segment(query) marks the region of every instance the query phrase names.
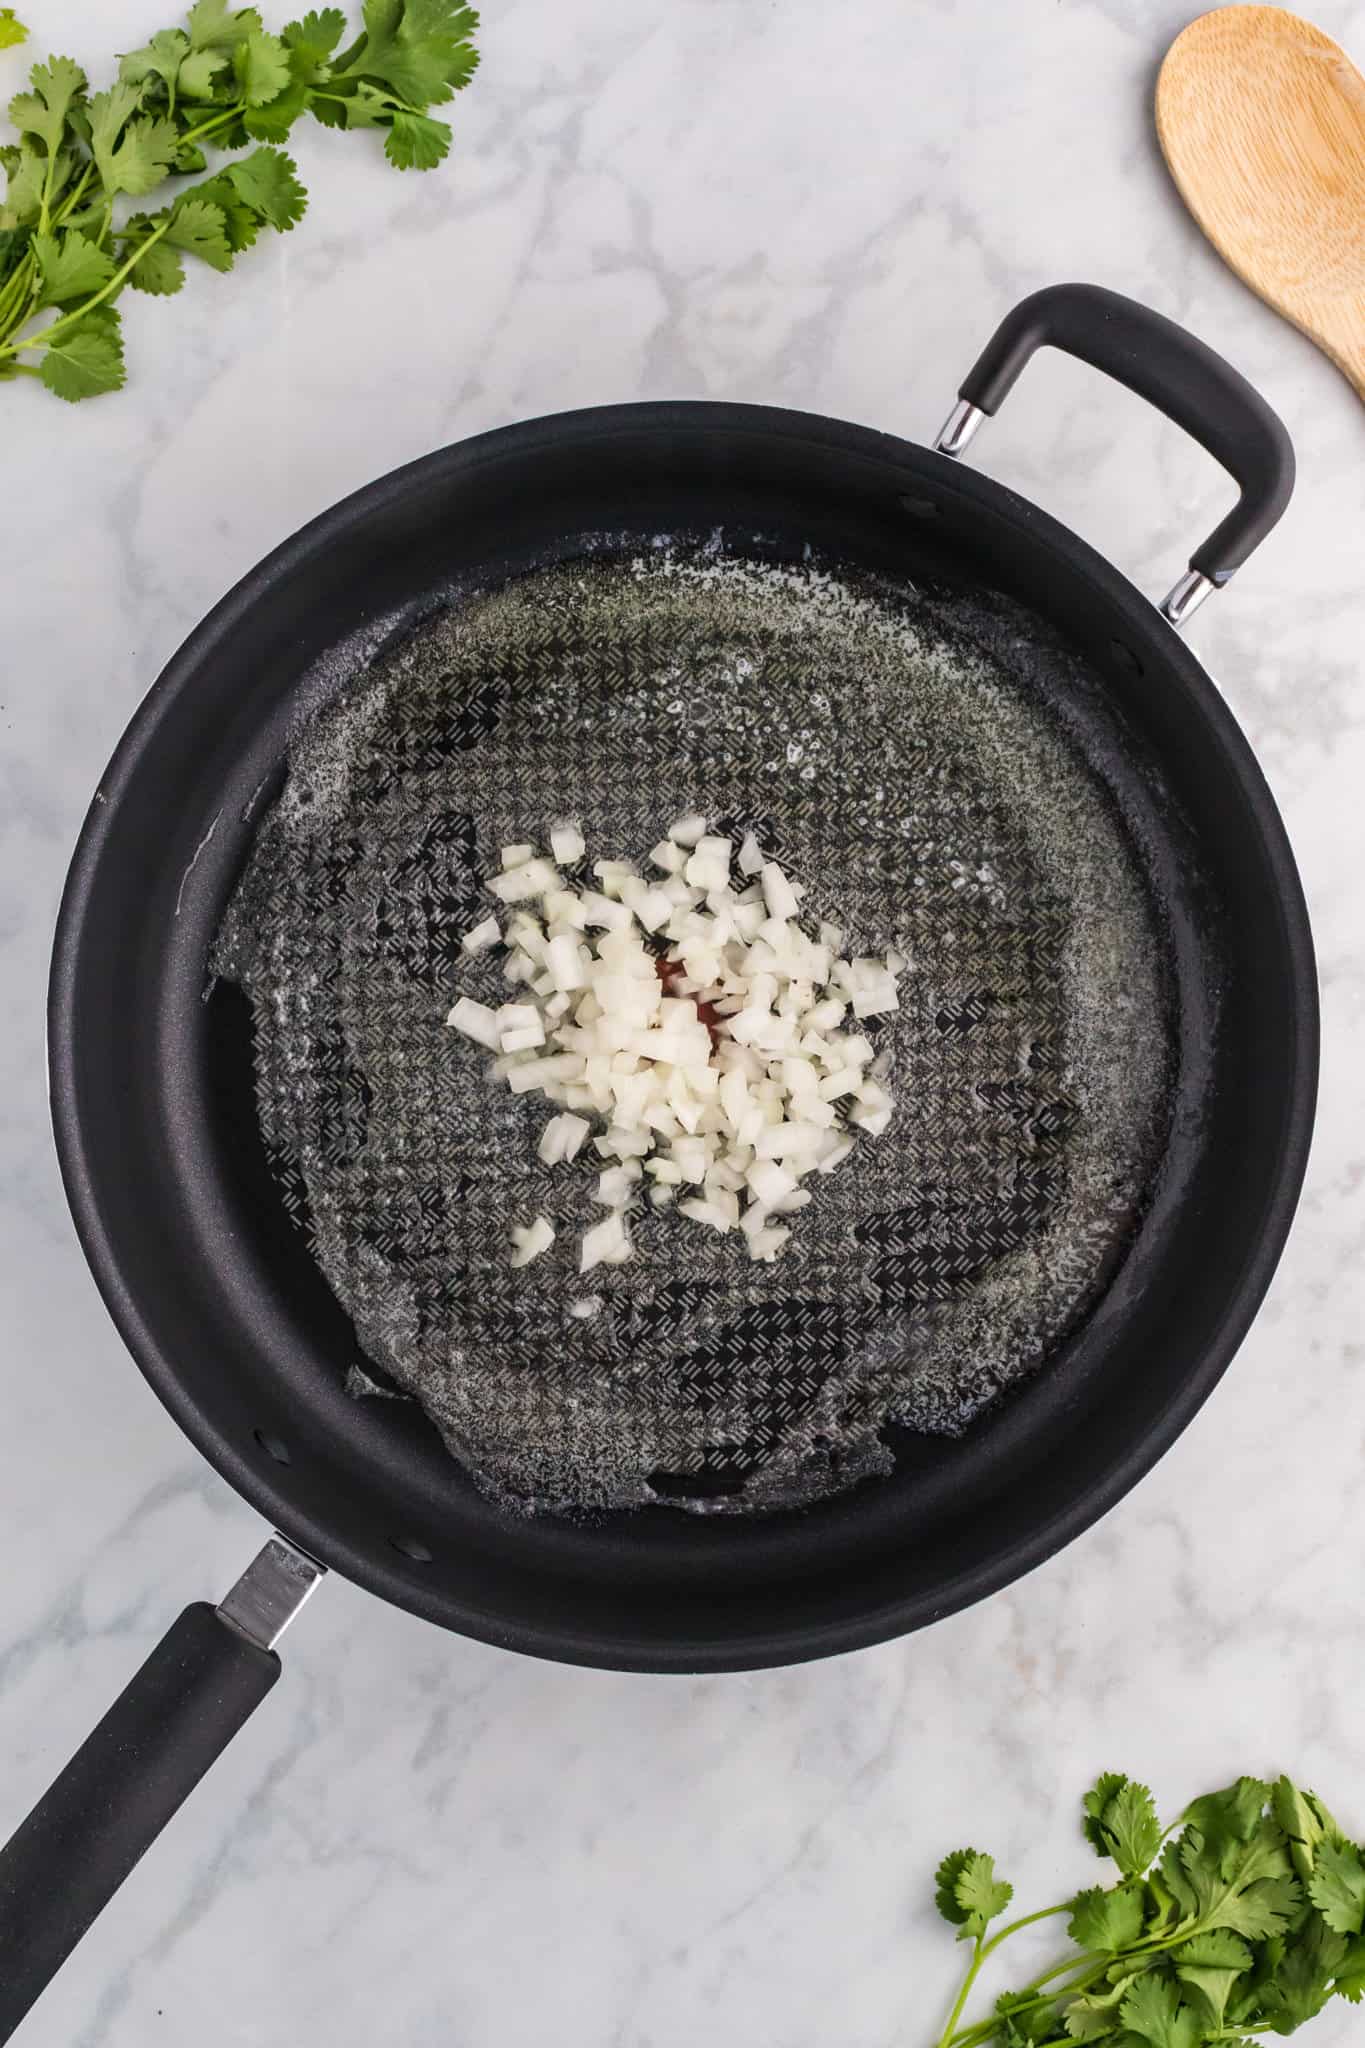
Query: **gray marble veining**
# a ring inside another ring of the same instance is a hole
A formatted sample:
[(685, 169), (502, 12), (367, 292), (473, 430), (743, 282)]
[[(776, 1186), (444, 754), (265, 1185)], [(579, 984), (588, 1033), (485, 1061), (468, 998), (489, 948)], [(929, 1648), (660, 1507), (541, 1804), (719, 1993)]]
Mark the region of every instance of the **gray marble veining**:
[[(441, 1634), (331, 1581), (286, 1643), (287, 1677), (26, 2023), (30, 2048), (296, 2048), (682, 2047), (696, 2041), (928, 2048), (957, 1963), (928, 1902), (933, 1863), (963, 1838), (987, 1845), (1038, 1904), (1086, 1878), (1073, 1803), (1097, 1767), (1129, 1767), (1172, 1804), (1237, 1768), (1294, 1768), (1365, 1830), (1365, 1746), (1354, 1705), (1365, 1669), (1360, 1560), (1365, 1541), (1365, 1131), (1358, 1038), (1365, 1024), (1365, 699), (1360, 672), (1365, 413), (1327, 362), (1244, 291), (1197, 235), (1163, 173), (1148, 116), (1155, 64), (1194, 0), (860, 0), (860, 5), (510, 0), (490, 11), (480, 77), (456, 106), (457, 155), (429, 179), (393, 175), (358, 140), (310, 130), (298, 150), (315, 203), (295, 235), (258, 249), (229, 285), (204, 274), (177, 301), (129, 306), (131, 385), (122, 396), (70, 411), (25, 385), (0, 392), (4, 629), (0, 684), (0, 1502), (0, 1830), (13, 1824), (183, 1601), (221, 1593), (256, 1546), (261, 1525), (191, 1453), (126, 1360), (85, 1272), (56, 1180), (43, 1093), (42, 1000), (52, 920), (70, 845), (109, 751), (139, 698), (186, 630), (256, 557), (343, 492), (437, 444), (510, 419), (607, 399), (675, 395), (775, 400), (930, 437), (986, 331), (1014, 296), (1061, 277), (1091, 278), (1148, 299), (1226, 350), (1284, 413), (1300, 452), (1300, 490), (1280, 530), (1190, 630), (1256, 745), (1286, 815), (1314, 913), (1325, 997), (1322, 1114), (1303, 1208), (1272, 1294), (1232, 1373), (1160, 1468), (1097, 1529), (1012, 1591), (915, 1639), (821, 1666), (748, 1678), (661, 1682), (540, 1667)], [(1056, 511), (1157, 594), (1228, 499), (1208, 458), (1138, 403), (1072, 363), (1040, 359), (971, 458)], [(159, 0), (28, 0), (36, 43), (96, 60), (163, 24)], [(1315, 18), (1362, 55), (1365, 5), (1317, 0)], [(1360, 2034), (1346, 2007), (1312, 2036), (1324, 2048)], [(0, 94), (18, 85), (20, 54), (2, 54)]]

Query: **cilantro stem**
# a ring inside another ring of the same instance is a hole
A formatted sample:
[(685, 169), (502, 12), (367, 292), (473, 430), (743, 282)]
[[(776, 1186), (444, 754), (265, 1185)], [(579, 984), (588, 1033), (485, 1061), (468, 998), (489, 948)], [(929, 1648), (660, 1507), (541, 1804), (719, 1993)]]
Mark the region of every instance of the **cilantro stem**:
[(956, 2028), (983, 1963), (985, 1951), (981, 1936), (977, 1935), (974, 1940), (971, 1961), (955, 2002), (950, 2011), (936, 2048), (949, 2048), (954, 2039)]
[[(396, 110), (407, 112), (417, 111), (399, 96), (366, 80), (365, 82), (374, 97)], [(325, 91), (322, 87), (314, 86), (312, 90), (312, 98), (317, 99), (326, 99), (344, 106), (352, 99), (352, 95)]]
[(966, 2035), (957, 2037), (955, 2030), (971, 1991), (984, 1964), (1003, 1942), (1024, 1928), (1071, 1910), (1069, 1902), (1022, 1916), (996, 1932), (988, 1941), (977, 1936), (970, 1966), (937, 2048), (950, 2048), (955, 2039), (966, 2039)]
[[(1011, 2009), (1013, 2013), (1025, 2014), (1085, 1988), (1102, 1977), (1118, 1958), (1111, 1955), (1083, 1955), (1053, 1966), (1025, 1985), (1017, 2003)], [(988, 2040), (998, 2024), (997, 2014), (940, 2042), (939, 2048), (974, 2048)], [(1060, 1985), (1054, 1981), (1064, 1976), (1069, 1979)], [(1070, 1910), (1069, 1906), (1050, 1910), (1055, 1911)], [(1048, 1917), (1042, 1914), (1030, 1917)]]
[(1065, 1913), (1070, 1913), (1073, 1909), (1071, 1901), (1063, 1903), (1046, 1909), (1042, 1909), (1016, 1919), (997, 1932), (983, 1947), (983, 1960), (991, 1954), (1007, 1939), (1025, 1927)]
[(83, 195), (94, 172), (94, 164), (87, 164), (81, 176), (73, 188), (62, 201), (54, 220), (54, 225), (58, 225), (67, 219)]
[(0, 291), (0, 341), (23, 325), (31, 312), (38, 294), (38, 264), (30, 247)]
[(0, 357), (13, 356), (20, 350), (37, 346), (47, 346), (64, 330), (72, 326), (119, 290), (142, 255), (165, 235), (171, 224), (169, 215), (145, 238), (104, 286), (83, 303), (36, 333), (0, 347)]
[(186, 131), (180, 138), (180, 147), (184, 147), (212, 135), (214, 131), (230, 123), (241, 116), (245, 107), (245, 102), (236, 102), (199, 125)]
[(40, 204), (39, 232), (46, 233), (49, 227), (53, 177), (56, 165), (58, 153), (56, 149), (49, 148)]
[[(1141, 1942), (1118, 1954), (1074, 1956), (1045, 1970), (1023, 1987), (1020, 2003), (1013, 2010), (1023, 2014), (1088, 1987), (1117, 1962), (1143, 1962), (1155, 1959), (1207, 1930), (1204, 1920), (1186, 1924), (1159, 1939)], [(984, 1945), (972, 1968), (949, 2027), (959, 2018), (976, 1975), (993, 1949), (1019, 1927), (1070, 1909), (1070, 1903), (1031, 1915), (1006, 1927)], [(989, 2039), (998, 2021), (993, 2017), (955, 2034), (945, 2034), (937, 2048), (978, 2048)], [(1227, 2038), (1236, 2039), (1256, 2029), (1243, 2027)]]

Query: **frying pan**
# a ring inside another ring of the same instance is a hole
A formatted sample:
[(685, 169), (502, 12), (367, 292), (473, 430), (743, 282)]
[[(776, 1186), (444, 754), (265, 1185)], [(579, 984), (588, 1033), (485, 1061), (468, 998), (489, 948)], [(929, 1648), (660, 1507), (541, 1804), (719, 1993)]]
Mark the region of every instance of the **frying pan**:
[[(1306, 1162), (1316, 1082), (1317, 998), (1306, 908), (1280, 819), (1244, 736), (1177, 630), (1198, 602), (1225, 583), (1278, 518), (1292, 489), (1293, 455), (1282, 425), (1242, 378), (1193, 337), (1131, 300), (1070, 284), (1035, 294), (1008, 315), (971, 372), (934, 450), (827, 418), (743, 405), (656, 402), (572, 413), (497, 431), (422, 459), (360, 491), (285, 543), (222, 601), (170, 662), (119, 745), (84, 825), (60, 912), (50, 990), (50, 1088), (61, 1169), (81, 1241), (115, 1323), (160, 1399), (215, 1468), (280, 1531), (219, 1606), (189, 1607), (0, 1856), (0, 2039), (7, 2036), (128, 1871), (278, 1676), (277, 1636), (328, 1567), (439, 1625), (512, 1649), (590, 1665), (654, 1672), (730, 1671), (829, 1655), (923, 1626), (1016, 1579), (1073, 1538), (1131, 1487), (1184, 1427), (1228, 1364), (1262, 1297), (1285, 1239)], [(533, 560), (571, 559), (587, 532), (634, 536), (722, 530), (939, 587), (1003, 593), (1076, 653), (1197, 857), (1199, 883), (1175, 873), (1167, 906), (1178, 975), (1216, 947), (1221, 988), (1216, 1032), (1191, 1000), (1182, 1008), (1170, 1161), (1127, 1260), (1083, 1325), (1029, 1382), (955, 1438), (899, 1442), (892, 1473), (800, 1510), (735, 1521), (660, 1508), (588, 1519), (509, 1516), (470, 1484), (413, 1406), (346, 1395), (356, 1335), (313, 1264), (281, 1228), (279, 1193), (224, 1103), (250, 1084), (240, 1013), (204, 995), (213, 937), (304, 709), (304, 680), (337, 643), (464, 574), (490, 585)], [(1240, 498), (1157, 609), (1091, 548), (1020, 497), (960, 466), (962, 450), (1040, 345), (1062, 347), (1142, 395), (1201, 442), (1237, 480)]]

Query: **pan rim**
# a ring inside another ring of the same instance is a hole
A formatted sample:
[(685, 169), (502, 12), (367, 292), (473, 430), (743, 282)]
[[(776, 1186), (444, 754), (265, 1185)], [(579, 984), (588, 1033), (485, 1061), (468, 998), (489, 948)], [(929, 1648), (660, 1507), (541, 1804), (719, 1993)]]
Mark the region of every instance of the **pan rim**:
[[(803, 1661), (870, 1645), (960, 1610), (1037, 1567), (1106, 1513), (1163, 1455), (1221, 1378), (1256, 1313), (1283, 1250), (1306, 1169), (1317, 1082), (1318, 1012), (1312, 941), (1302, 888), (1283, 823), (1251, 746), (1202, 664), (1147, 600), (1097, 551), (1008, 487), (897, 436), (816, 415), (770, 407), (691, 401), (659, 401), (577, 410), (503, 427), (424, 456), (366, 485), (325, 510), (268, 554), (224, 595), (171, 657), (130, 721), (97, 789), (77, 842), (57, 917), (49, 992), (49, 1089), (59, 1166), (79, 1240), (111, 1317), (144, 1377), (194, 1446), (247, 1502), (341, 1575), (417, 1615), (489, 1643), (574, 1664), (626, 1670), (686, 1673), (751, 1669)], [(642, 429), (661, 432), (743, 431), (860, 452), (936, 482), (1040, 538), (1176, 670), (1219, 741), (1248, 808), (1276, 885), (1273, 908), (1294, 979), (1294, 1025), (1277, 1164), (1262, 1226), (1201, 1357), (1174, 1400), (1061, 1511), (1003, 1553), (948, 1580), (928, 1613), (922, 1592), (833, 1620), (712, 1640), (612, 1637), (570, 1626), (511, 1624), (436, 1587), (425, 1599), (420, 1584), (305, 1513), (215, 1429), (163, 1350), (125, 1278), (96, 1195), (75, 1077), (79, 964), (92, 889), (121, 801), (164, 714), (210, 653), (269, 588), (320, 555), (349, 525), (422, 480), (473, 476), (483, 462)]]

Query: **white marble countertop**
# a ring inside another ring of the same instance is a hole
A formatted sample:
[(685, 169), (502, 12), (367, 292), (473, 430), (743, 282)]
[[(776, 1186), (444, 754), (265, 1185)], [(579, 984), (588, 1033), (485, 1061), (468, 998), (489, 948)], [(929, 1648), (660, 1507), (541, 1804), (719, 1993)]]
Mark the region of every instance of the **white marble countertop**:
[[(1314, 913), (1325, 1004), (1322, 1110), (1305, 1199), (1273, 1291), (1233, 1370), (1173, 1452), (1100, 1527), (1013, 1590), (919, 1637), (824, 1665), (745, 1678), (646, 1680), (539, 1666), (443, 1634), (333, 1581), (288, 1639), (285, 1680), (96, 1928), (21, 2033), (27, 2048), (374, 2048), (690, 2048), (693, 2042), (929, 2048), (958, 1960), (928, 1897), (936, 1858), (965, 1838), (992, 1849), (1033, 1904), (1091, 1880), (1072, 1815), (1099, 1766), (1149, 1778), (1167, 1808), (1241, 1770), (1292, 1769), (1364, 1829), (1364, 1137), (1359, 1040), (1365, 1017), (1365, 676), (1361, 675), (1365, 411), (1325, 360), (1242, 289), (1193, 230), (1162, 170), (1148, 114), (1155, 64), (1194, 0), (782, 0), (502, 0), (483, 34), (484, 70), (456, 107), (457, 155), (426, 180), (390, 173), (363, 139), (307, 132), (298, 149), (315, 204), (299, 231), (257, 249), (229, 285), (203, 273), (176, 302), (129, 305), (131, 382), (123, 395), (69, 410), (28, 384), (0, 392), (4, 654), (0, 683), (0, 1480), (0, 1832), (7, 1832), (185, 1600), (218, 1595), (255, 1548), (262, 1525), (190, 1451), (126, 1358), (85, 1271), (57, 1182), (44, 1099), (42, 997), (57, 892), (88, 796), (126, 719), (184, 633), (245, 568), (304, 519), (383, 469), (490, 425), (574, 405), (663, 394), (772, 400), (929, 437), (988, 329), (1014, 298), (1048, 281), (1083, 277), (1147, 298), (1233, 357), (1284, 414), (1299, 448), (1300, 489), (1279, 531), (1190, 632), (1255, 743), (1286, 816)], [(1208, 458), (1138, 402), (1072, 363), (1041, 360), (973, 458), (1056, 511), (1153, 591), (1169, 583), (1227, 495)], [(26, 0), (36, 44), (98, 61), (169, 19), (158, 0)], [(1365, 56), (1362, 0), (1315, 0), (1320, 24)], [(1362, 2019), (1345, 2006), (1312, 2033), (1317, 2048), (1361, 2038)], [(0, 92), (18, 85), (20, 53), (4, 54)]]

